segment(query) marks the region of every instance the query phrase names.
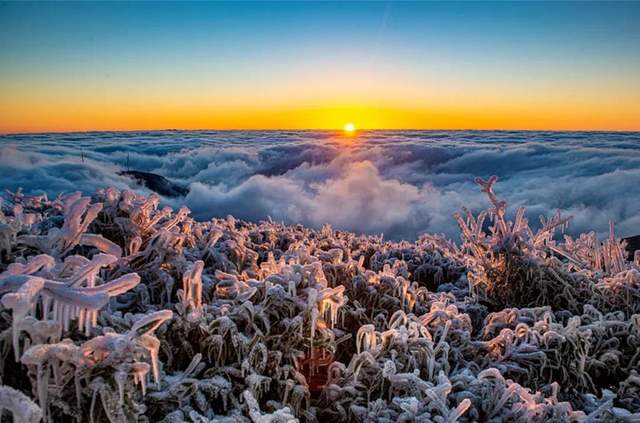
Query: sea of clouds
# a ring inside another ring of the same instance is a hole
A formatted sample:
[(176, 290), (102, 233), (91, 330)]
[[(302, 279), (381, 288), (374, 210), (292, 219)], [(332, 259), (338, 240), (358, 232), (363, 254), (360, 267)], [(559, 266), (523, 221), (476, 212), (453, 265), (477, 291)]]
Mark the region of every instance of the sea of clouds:
[(617, 235), (626, 236), (640, 234), (640, 133), (436, 131), (364, 131), (353, 137), (322, 131), (160, 131), (156, 132), (119, 132), (11, 135), (0, 136), (0, 187), (14, 191), (21, 186), (27, 194), (45, 191), (50, 195), (79, 190), (91, 195), (98, 187), (113, 186), (149, 193), (129, 178), (116, 174), (128, 165), (130, 169), (157, 173), (189, 188), (189, 194), (184, 199), (163, 199), (166, 204), (177, 207), (185, 202), (197, 219), (223, 217), (228, 214), (254, 221), (270, 217), (275, 220), (318, 227), (329, 222), (337, 229), (376, 234), (384, 233), (387, 238), (412, 240), (424, 232), (441, 233), (458, 240), (458, 230), (452, 214), (464, 207), (476, 212), (488, 205), (473, 180), (475, 176), (486, 178), (494, 174), (500, 178), (495, 192), (508, 202), (512, 214), (518, 206), (526, 206), (528, 219), (533, 223), (557, 210), (574, 217), (568, 231), (573, 234), (594, 230), (605, 235), (610, 220), (615, 222)]

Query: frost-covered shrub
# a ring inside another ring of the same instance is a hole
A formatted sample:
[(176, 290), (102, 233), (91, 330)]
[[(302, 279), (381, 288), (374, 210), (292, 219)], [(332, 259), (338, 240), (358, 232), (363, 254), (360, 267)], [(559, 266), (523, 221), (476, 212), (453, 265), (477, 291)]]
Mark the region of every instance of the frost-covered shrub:
[(556, 232), (569, 222), (558, 215), (543, 221), (541, 230), (533, 232), (520, 209), (513, 222), (506, 218), (507, 205), (494, 194), (495, 178), (479, 182), (492, 207), (475, 217), (469, 212), (456, 217), (461, 228), (461, 245), (427, 233), (416, 242), (388, 242), (380, 236), (360, 236), (325, 226), (319, 230), (271, 222), (244, 222), (229, 216), (199, 223), (190, 218), (188, 209), (159, 208), (161, 197), (106, 188), (91, 198), (75, 193), (54, 198), (8, 193), (0, 211), (0, 382), (0, 407), (20, 421), (107, 421), (226, 422), (359, 421), (363, 422), (580, 421), (634, 421), (640, 419), (640, 378), (640, 269), (624, 255), (624, 245), (612, 234), (602, 243), (592, 234), (559, 240)]

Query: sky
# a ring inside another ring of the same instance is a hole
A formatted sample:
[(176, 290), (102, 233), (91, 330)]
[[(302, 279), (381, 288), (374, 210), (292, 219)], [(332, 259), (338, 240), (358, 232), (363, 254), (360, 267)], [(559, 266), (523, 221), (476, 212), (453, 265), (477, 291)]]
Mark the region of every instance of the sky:
[(616, 130), (640, 130), (640, 2), (433, 3), (368, 2), (152, 3), (70, 3), (0, 2), (0, 129), (1, 133), (107, 130), (190, 129), (334, 129), (352, 121), (358, 128)]

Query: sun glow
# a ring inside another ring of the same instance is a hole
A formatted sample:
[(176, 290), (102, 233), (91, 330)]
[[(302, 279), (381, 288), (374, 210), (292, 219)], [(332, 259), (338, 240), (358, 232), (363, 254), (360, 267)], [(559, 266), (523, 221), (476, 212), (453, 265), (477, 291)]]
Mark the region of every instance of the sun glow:
[(356, 128), (354, 124), (352, 123), (346, 123), (344, 126), (344, 131), (351, 134), (355, 132)]

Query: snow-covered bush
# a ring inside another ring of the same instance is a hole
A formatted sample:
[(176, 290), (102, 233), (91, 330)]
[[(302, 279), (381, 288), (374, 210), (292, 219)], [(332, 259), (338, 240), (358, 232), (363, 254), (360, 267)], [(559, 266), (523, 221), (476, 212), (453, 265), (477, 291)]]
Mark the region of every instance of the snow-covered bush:
[(14, 421), (292, 422), (347, 421), (373, 422), (568, 421), (635, 421), (640, 419), (640, 353), (640, 263), (627, 261), (624, 246), (613, 234), (601, 243), (594, 234), (561, 239), (558, 234), (569, 221), (557, 215), (543, 221), (540, 231), (532, 231), (521, 209), (510, 222), (506, 203), (495, 196), (496, 177), (477, 181), (489, 199), (490, 209), (474, 217), (468, 210), (456, 217), (462, 231), (460, 244), (427, 233), (414, 243), (385, 241), (381, 236), (359, 236), (325, 226), (319, 230), (264, 221), (247, 223), (229, 216), (200, 223), (190, 218), (188, 209), (159, 208), (161, 198), (106, 187), (91, 198), (75, 193), (51, 200), (44, 196), (25, 196), (21, 191), (7, 194), (0, 213), (0, 382), (0, 418), (12, 414)]

